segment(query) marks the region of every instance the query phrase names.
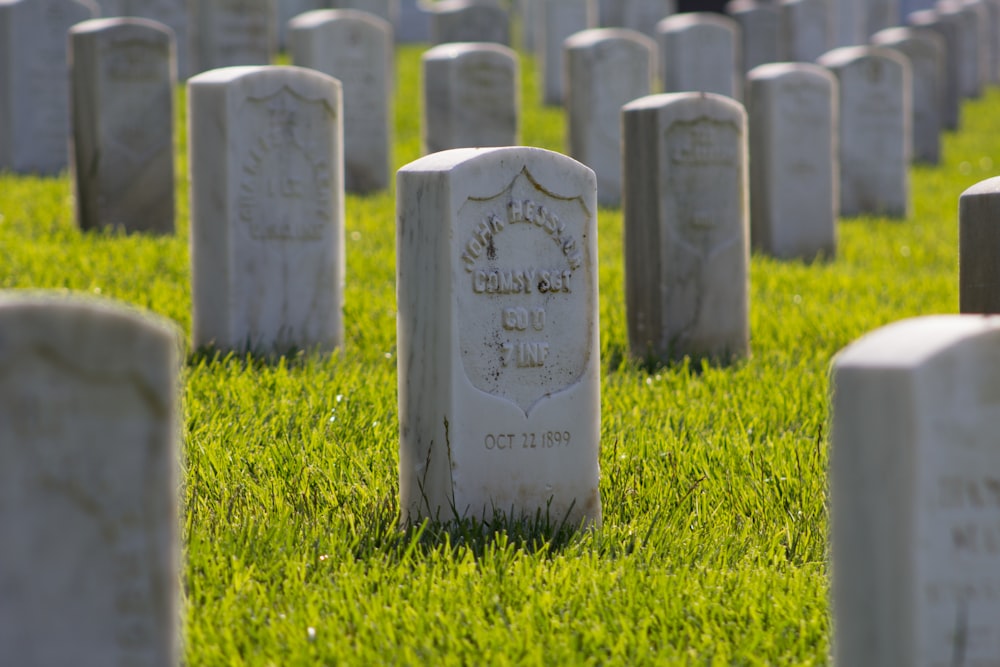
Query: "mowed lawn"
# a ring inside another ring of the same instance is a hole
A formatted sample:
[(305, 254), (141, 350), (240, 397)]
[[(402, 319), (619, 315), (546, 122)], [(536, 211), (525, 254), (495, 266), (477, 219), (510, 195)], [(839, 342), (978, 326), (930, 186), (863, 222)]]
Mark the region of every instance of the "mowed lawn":
[[(752, 357), (729, 368), (691, 363), (649, 369), (627, 359), (620, 210), (601, 210), (599, 247), (602, 374), (602, 529), (579, 533), (542, 525), (424, 527), (398, 531), (394, 236), (394, 196), (347, 197), (346, 343), (331, 357), (306, 354), (276, 361), (242, 356), (191, 355), (183, 371), (183, 483), (178, 517), (183, 545), (182, 599), (185, 661), (190, 665), (567, 665), (571, 664), (816, 665), (830, 662), (828, 502), (826, 475), (829, 445), (828, 374), (834, 353), (869, 330), (904, 317), (957, 311), (957, 201), (964, 188), (1000, 172), (1000, 92), (991, 88), (982, 99), (964, 103), (962, 131), (945, 135), (943, 164), (912, 169), (913, 214), (905, 221), (870, 218), (841, 220), (839, 254), (831, 263), (807, 264), (753, 256), (751, 274)], [(74, 227), (70, 180), (0, 175), (0, 288), (75, 291), (122, 300), (171, 318), (189, 335), (190, 311), (183, 95), (178, 96), (178, 232), (170, 238), (80, 232)], [(396, 71), (397, 166), (419, 157), (419, 48), (403, 48)], [(530, 61), (522, 60), (523, 143), (562, 151), (564, 122), (561, 111), (541, 108)]]

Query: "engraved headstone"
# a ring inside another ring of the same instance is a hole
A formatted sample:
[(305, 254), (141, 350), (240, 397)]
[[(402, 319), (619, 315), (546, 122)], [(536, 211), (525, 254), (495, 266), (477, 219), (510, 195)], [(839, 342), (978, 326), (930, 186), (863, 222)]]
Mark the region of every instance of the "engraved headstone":
[(518, 57), (513, 50), (500, 44), (486, 43), (453, 43), (440, 45), (426, 51), (422, 56), (423, 78), (423, 106), (422, 145), (424, 154), (455, 148), (510, 146), (520, 144), (520, 94)]
[(169, 27), (174, 33), (177, 68), (177, 78), (182, 80), (188, 77), (189, 21), (188, 0), (102, 0), (98, 3), (100, 7), (100, 18), (121, 17), (143, 18), (156, 21)]
[(163, 24), (139, 18), (92, 19), (75, 25), (70, 32), (70, 72), (73, 132), (71, 169), (74, 181), (77, 222), (82, 229), (116, 227), (129, 231), (173, 232), (175, 208), (174, 143), (174, 114), (173, 93), (176, 80), (173, 65), (173, 33)]
[(749, 355), (749, 222), (747, 168), (746, 112), (738, 102), (720, 95), (704, 93), (679, 93), (646, 96), (623, 107), (624, 222), (625, 234), (625, 284), (630, 353), (639, 359), (678, 360), (686, 356), (724, 361)]
[(839, 115), (840, 210), (842, 216), (873, 214), (895, 217), (907, 217), (909, 209), (909, 165), (911, 157), (911, 84), (910, 66), (905, 56), (891, 49), (859, 46), (832, 50), (820, 58), (819, 64), (831, 70), (838, 77), (840, 94)]
[(0, 652), (4, 665), (99, 667), (140, 664), (155, 667), (176, 667), (179, 663), (179, 553), (177, 535), (180, 420), (178, 408), (179, 334), (171, 325), (106, 302), (0, 292), (0, 545)]
[(836, 224), (838, 201), (838, 186), (836, 101), (837, 83), (832, 74), (817, 65), (802, 63), (772, 63), (751, 70), (747, 78), (747, 106), (749, 118), (751, 241), (754, 248), (777, 258), (811, 260), (819, 256), (832, 259), (836, 250)]
[(781, 0), (780, 6), (781, 20), (781, 42), (785, 48), (784, 60), (795, 62), (813, 62), (829, 49), (832, 43), (829, 16), (826, 0)]
[(960, 85), (961, 81), (959, 47), (960, 32), (957, 16), (942, 16), (933, 10), (923, 10), (909, 14), (907, 21), (909, 26), (932, 31), (942, 38), (944, 47), (943, 62), (943, 74), (941, 82), (941, 117), (944, 128), (954, 130), (958, 128), (960, 123), (961, 99)]
[(289, 50), (294, 64), (323, 72), (339, 80), (342, 86), (343, 106), (345, 187), (347, 191), (365, 193), (388, 188), (390, 184), (391, 138), (391, 89), (393, 58), (392, 24), (370, 13), (353, 10), (318, 10), (297, 16), (289, 25)]
[(598, 465), (600, 410), (596, 183), (591, 170), (563, 155), (527, 146), (485, 149), (461, 149), (424, 157), (397, 172), (397, 239), (398, 365), (400, 432), (400, 503), (403, 523), (468, 517), (491, 521), (498, 511), (510, 519), (543, 517), (558, 525), (601, 524)]
[(76, 23), (98, 16), (98, 7), (90, 0), (0, 0), (0, 125), (0, 168), (19, 173), (55, 175), (68, 166), (69, 118), (69, 91), (67, 71), (67, 31)]
[(997, 223), (1000, 218), (1000, 177), (994, 177), (980, 182), (966, 190), (959, 198), (959, 309), (961, 313), (1000, 313), (1000, 262), (998, 258), (1000, 243), (1000, 227)]
[(431, 10), (429, 5), (422, 0), (400, 0), (396, 22), (394, 26), (395, 42), (403, 44), (430, 42), (430, 34)]
[(562, 105), (564, 96), (564, 64), (563, 41), (574, 33), (597, 27), (597, 11), (596, 0), (535, 0), (537, 5), (536, 19), (538, 23), (538, 31), (536, 37), (536, 53), (541, 81), (543, 103), (547, 105)]
[(739, 25), (742, 45), (741, 56), (743, 71), (746, 72), (760, 65), (780, 61), (785, 51), (781, 43), (780, 16), (778, 5), (774, 3), (755, 0), (733, 0), (727, 4), (726, 12)]
[(944, 41), (939, 34), (930, 30), (912, 28), (896, 27), (881, 31), (872, 36), (873, 45), (894, 49), (904, 54), (910, 62), (912, 77), (912, 143), (914, 160), (936, 165), (940, 160), (940, 137), (943, 126), (942, 119), (942, 92), (944, 72)]
[(191, 3), (192, 31), (192, 74), (225, 67), (252, 65), (268, 65), (273, 61), (276, 49), (276, 14), (274, 0), (201, 0)]
[(1000, 449), (997, 445), (1000, 416), (1000, 318), (952, 315), (917, 318), (888, 325), (851, 344), (834, 359), (832, 378), (832, 426), (830, 474), (834, 658), (841, 667), (1000, 665)]
[(340, 345), (343, 337), (342, 310), (344, 272), (341, 90), (339, 82), (325, 74), (300, 67), (230, 67), (201, 74), (188, 81), (189, 152), (193, 320), (192, 345), (280, 354), (293, 348), (329, 350)]
[(675, 14), (660, 21), (656, 27), (660, 56), (659, 70), (665, 92), (700, 91), (720, 94), (738, 99), (743, 98), (739, 83), (742, 79), (742, 69), (739, 63), (739, 27), (733, 19), (722, 15), (705, 12)]
[(597, 176), (599, 204), (616, 207), (621, 202), (621, 136), (620, 111), (623, 104), (652, 93), (656, 43), (641, 33), (627, 29), (606, 28), (581, 31), (564, 41), (567, 72), (567, 143), (570, 156), (592, 168)]
[(431, 40), (435, 44), (475, 42), (489, 42), (508, 46), (510, 42), (509, 25), (509, 17), (506, 10), (493, 2), (485, 0), (443, 0), (431, 5)]
[(288, 44), (287, 38), (288, 24), (291, 20), (300, 15), (308, 12), (322, 9), (326, 7), (328, 3), (323, 0), (275, 0), (276, 9), (277, 15), (276, 19), (277, 43), (279, 50), (285, 50)]

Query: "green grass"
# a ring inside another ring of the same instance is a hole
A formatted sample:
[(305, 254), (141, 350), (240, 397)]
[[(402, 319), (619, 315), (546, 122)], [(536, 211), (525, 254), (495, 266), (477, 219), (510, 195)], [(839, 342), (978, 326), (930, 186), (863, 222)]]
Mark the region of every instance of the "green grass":
[[(482, 535), (469, 525), (398, 532), (394, 269), (394, 200), (392, 194), (347, 198), (346, 345), (330, 357), (304, 355), (274, 363), (241, 356), (190, 359), (184, 370), (183, 599), (186, 661), (191, 665), (430, 664), (620, 664), (733, 665), (826, 664), (832, 624), (828, 604), (827, 389), (830, 360), (838, 350), (872, 328), (908, 316), (957, 311), (957, 197), (967, 186), (1000, 171), (1000, 92), (991, 89), (983, 99), (966, 103), (962, 132), (946, 135), (943, 164), (913, 170), (914, 215), (904, 222), (870, 218), (841, 221), (839, 255), (833, 262), (810, 265), (752, 258), (752, 358), (730, 368), (671, 366), (650, 371), (626, 359), (620, 211), (603, 209), (600, 215), (603, 528), (578, 535), (536, 526), (512, 526)], [(179, 230), (172, 239), (79, 232), (74, 226), (68, 179), (0, 176), (0, 287), (74, 290), (120, 299), (160, 313), (190, 332), (186, 181), (179, 181)], [(397, 164), (419, 157), (418, 50), (409, 47), (400, 53), (397, 72)], [(564, 138), (561, 113), (538, 106), (537, 85), (525, 60), (523, 138), (525, 143), (560, 150)], [(186, 175), (182, 132), (179, 169)]]

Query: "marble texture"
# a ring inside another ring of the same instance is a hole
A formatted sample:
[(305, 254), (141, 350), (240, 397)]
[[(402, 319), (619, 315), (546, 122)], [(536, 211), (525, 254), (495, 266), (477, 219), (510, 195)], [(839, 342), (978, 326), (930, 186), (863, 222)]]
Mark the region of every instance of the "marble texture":
[(508, 12), (498, 4), (490, 0), (442, 0), (431, 5), (431, 22), (430, 27), (432, 43), (437, 44), (475, 42), (484, 42), (497, 43), (506, 46), (510, 44), (510, 24)]
[(170, 667), (180, 664), (178, 505), (178, 482), (181, 429), (179, 409), (180, 334), (172, 324), (110, 302), (0, 290), (0, 545), (0, 644), (3, 664), (39, 667), (102, 667), (131, 664)]
[(663, 90), (669, 92), (697, 91), (721, 94), (737, 99), (742, 99), (742, 68), (739, 62), (739, 26), (733, 19), (719, 14), (698, 12), (677, 14), (661, 20), (656, 27), (660, 58), (659, 69)]
[(839, 169), (837, 153), (837, 81), (830, 72), (816, 65), (803, 63), (775, 63), (757, 67), (747, 75), (747, 104), (749, 123), (751, 242), (754, 249), (777, 258), (811, 260), (820, 257), (830, 259), (835, 255), (837, 243), (836, 225), (839, 201), (838, 185)]
[(564, 64), (563, 43), (566, 38), (578, 32), (597, 27), (597, 7), (596, 0), (536, 0), (536, 19), (538, 26), (535, 39), (537, 67), (540, 74), (543, 104), (554, 106), (562, 105), (564, 100)]
[(579, 32), (565, 40), (566, 79), (567, 143), (569, 155), (593, 169), (597, 178), (599, 203), (606, 206), (620, 206), (622, 193), (621, 174), (621, 107), (630, 101), (651, 94), (654, 82), (655, 42), (641, 33), (627, 29), (603, 28)]
[(830, 464), (833, 629), (833, 654), (841, 667), (987, 665), (1000, 663), (1000, 449), (996, 444), (1000, 412), (1000, 317), (946, 315), (911, 319), (891, 324), (861, 338), (835, 357), (831, 379), (832, 421)]
[(740, 29), (741, 55), (740, 60), (744, 73), (760, 65), (780, 61), (785, 51), (781, 41), (781, 27), (779, 6), (775, 3), (755, 0), (733, 0), (726, 5), (726, 13), (736, 22)]
[(994, 177), (975, 184), (963, 192), (959, 199), (959, 309), (961, 313), (1000, 314), (1000, 263), (998, 259), (1000, 243), (1000, 177)]
[(710, 93), (679, 93), (646, 96), (623, 107), (625, 291), (630, 355), (642, 360), (666, 361), (705, 358), (726, 362), (749, 355), (749, 226), (746, 113), (741, 105), (730, 98)]
[(829, 14), (825, 0), (780, 0), (781, 26), (781, 42), (785, 49), (782, 60), (794, 62), (813, 62), (829, 49), (833, 42)]
[(912, 80), (912, 135), (913, 161), (937, 165), (940, 161), (940, 139), (943, 128), (942, 116), (945, 57), (945, 44), (943, 38), (932, 30), (914, 28), (896, 27), (881, 31), (872, 36), (872, 44), (897, 50), (907, 57), (911, 66)]
[(90, 0), (0, 0), (0, 124), (0, 169), (22, 174), (55, 175), (68, 166), (69, 118), (69, 89), (66, 71), (68, 50), (67, 32), (73, 24), (97, 17), (100, 9)]
[(344, 279), (344, 206), (341, 87), (338, 81), (317, 71), (295, 67), (230, 67), (198, 75), (188, 81), (188, 123), (191, 218), (190, 247), (192, 270), (192, 346), (280, 355), (298, 349), (329, 350), (343, 344), (342, 310)]
[(910, 199), (909, 164), (911, 160), (911, 78), (909, 62), (904, 55), (891, 49), (859, 46), (836, 49), (820, 57), (819, 64), (831, 70), (838, 77), (840, 96), (839, 114), (840, 210), (842, 217), (870, 214), (904, 218), (909, 215)]
[(191, 3), (192, 47), (192, 74), (230, 66), (269, 65), (276, 55), (277, 40), (275, 0), (202, 0)]
[(118, 228), (129, 232), (146, 231), (170, 234), (174, 231), (175, 203), (174, 142), (174, 88), (176, 81), (173, 64), (174, 37), (169, 28), (157, 22), (135, 18), (93, 19), (76, 24), (70, 31), (70, 68), (72, 133), (71, 170), (74, 187), (77, 221), (81, 229)]
[(435, 46), (422, 55), (423, 81), (423, 98), (422, 149), (425, 154), (456, 148), (510, 146), (520, 144), (520, 101), (519, 62), (516, 53), (508, 47), (491, 43), (455, 43)]
[(289, 25), (289, 52), (295, 65), (312, 68), (327, 74), (341, 81), (343, 97), (344, 154), (344, 177), (346, 191), (364, 193), (388, 189), (391, 181), (390, 171), (393, 131), (392, 112), (392, 89), (394, 61), (392, 27), (390, 23), (370, 13), (354, 10), (319, 10), (298, 16)]
[(959, 48), (960, 31), (957, 16), (942, 16), (933, 10), (921, 10), (910, 14), (907, 19), (907, 24), (912, 27), (933, 32), (942, 38), (944, 47), (941, 95), (941, 115), (944, 128), (956, 131), (960, 125), (962, 97), (960, 87), (961, 82)]
[(429, 155), (400, 169), (397, 179), (397, 300), (401, 522), (413, 526), (425, 517), (442, 522), (465, 516), (492, 522), (498, 513), (510, 519), (542, 517), (556, 524), (599, 526), (601, 519), (599, 483), (600, 408), (596, 182), (593, 171), (565, 156), (529, 146), (482, 149), (462, 149)]

